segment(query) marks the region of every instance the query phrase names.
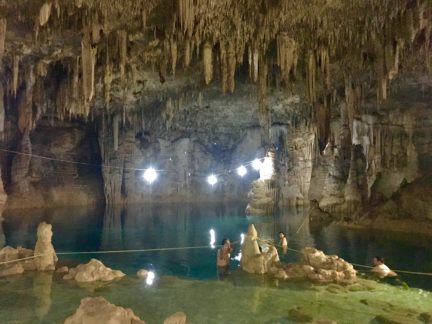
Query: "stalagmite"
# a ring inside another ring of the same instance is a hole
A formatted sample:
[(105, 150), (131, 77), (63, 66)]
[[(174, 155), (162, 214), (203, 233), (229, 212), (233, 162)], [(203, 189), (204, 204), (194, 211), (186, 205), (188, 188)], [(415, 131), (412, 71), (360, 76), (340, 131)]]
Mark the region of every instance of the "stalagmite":
[(92, 46), (88, 34), (83, 37), (81, 44), (82, 46), (82, 76), (83, 90), (84, 98), (86, 102), (90, 102), (92, 100), (94, 93), (95, 69), (96, 58), (97, 48)]
[(307, 77), (308, 93), (308, 97), (311, 103), (314, 103), (316, 100), (316, 84), (315, 86), (316, 78), (316, 63), (314, 54), (311, 50), (308, 54), (307, 65), (307, 74), (306, 72)]
[(293, 70), (296, 63), (297, 50), (297, 46), (294, 39), (290, 38), (286, 33), (282, 33), (277, 36), (277, 63), (281, 70), (282, 74), (282, 80), (289, 81), (290, 72)]
[(0, 18), (0, 58), (3, 56), (5, 48), (5, 42), (7, 27), (7, 20), (4, 18)]
[(17, 55), (16, 54), (13, 58), (13, 71), (12, 90), (12, 94), (15, 98), (17, 94), (18, 85), (19, 71), (19, 67), (20, 57)]
[(203, 64), (204, 80), (206, 85), (207, 85), (212, 81), (213, 77), (213, 61), (212, 46), (207, 41), (203, 46)]
[(50, 18), (51, 12), (52, 3), (45, 2), (40, 9), (38, 18), (40, 26), (42, 26), (46, 24)]

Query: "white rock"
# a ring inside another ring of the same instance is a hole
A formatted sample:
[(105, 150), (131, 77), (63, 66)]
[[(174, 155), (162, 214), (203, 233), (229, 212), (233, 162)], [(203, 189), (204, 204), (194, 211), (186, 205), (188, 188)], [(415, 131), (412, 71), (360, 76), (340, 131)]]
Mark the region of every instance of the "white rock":
[(81, 264), (76, 267), (69, 270), (69, 274), (65, 275), (62, 279), (74, 279), (75, 281), (85, 283), (83, 282), (107, 281), (112, 281), (116, 279), (122, 278), (125, 274), (118, 270), (112, 270), (111, 268), (107, 267), (100, 261), (96, 259), (92, 259), (86, 264)]
[(37, 233), (37, 241), (35, 246), (34, 255), (41, 255), (35, 258), (34, 261), (37, 270), (42, 271), (46, 271), (55, 270), (55, 265), (58, 259), (51, 241), (53, 233), (52, 232), (52, 225), (45, 222), (43, 222), (38, 226)]
[(131, 309), (122, 307), (109, 303), (106, 299), (99, 297), (92, 298), (88, 297), (81, 300), (80, 305), (76, 312), (65, 320), (64, 324), (100, 324), (104, 323), (111, 324), (131, 323), (136, 324), (145, 324), (145, 322), (135, 315)]

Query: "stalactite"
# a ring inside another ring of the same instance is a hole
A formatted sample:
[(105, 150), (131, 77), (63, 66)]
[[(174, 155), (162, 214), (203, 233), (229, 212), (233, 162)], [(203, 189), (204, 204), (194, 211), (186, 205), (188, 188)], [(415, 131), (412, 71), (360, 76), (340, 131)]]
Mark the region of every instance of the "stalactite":
[(187, 38), (184, 43), (184, 50), (183, 63), (183, 67), (189, 67), (189, 66), (191, 62), (192, 53), (191, 40), (188, 38)]
[(20, 95), (18, 99), (18, 128), (21, 134), (32, 131), (33, 119), (33, 92), (35, 81), (35, 76), (33, 71), (33, 67), (29, 67), (27, 75), (26, 74), (25, 89), (20, 91)]
[(348, 77), (345, 81), (345, 96), (346, 110), (348, 118), (349, 127), (351, 135), (352, 137), (353, 131), (353, 122), (356, 111), (356, 105), (357, 101), (356, 96), (356, 92), (353, 90), (352, 85), (351, 77)]
[(330, 67), (330, 62), (329, 53), (327, 49), (323, 48), (321, 48), (319, 53), (320, 55), (320, 65), (322, 76), (323, 74), (325, 89), (329, 89), (331, 84)]
[(316, 101), (316, 62), (314, 54), (311, 50), (308, 54), (307, 63), (307, 71), (306, 75), (307, 75), (308, 94), (308, 98), (312, 104)]
[(113, 68), (111, 62), (109, 62), (109, 59), (107, 55), (107, 61), (105, 65), (104, 72), (104, 80), (103, 78), (104, 86), (104, 99), (105, 107), (108, 108), (111, 100), (111, 84), (113, 79), (112, 72)]
[(222, 94), (225, 94), (228, 87), (228, 72), (227, 59), (227, 55), (224, 42), (221, 42), (219, 46), (220, 53), (219, 54), (220, 65), (221, 75), (221, 84)]
[(119, 140), (119, 129), (120, 117), (117, 113), (113, 118), (112, 122), (113, 124), (113, 150), (116, 151), (118, 150)]
[(377, 80), (377, 100), (379, 103), (386, 100), (387, 96), (387, 76), (385, 62), (385, 51), (384, 46), (377, 42), (375, 46), (376, 57), (374, 63), (374, 69), (376, 74)]
[(193, 0), (178, 0), (177, 4), (179, 20), (180, 20), (180, 25), (184, 34), (191, 36), (193, 31), (193, 27), (195, 16), (194, 10), (195, 11)]
[(45, 2), (41, 7), (39, 12), (38, 21), (40, 26), (44, 26), (48, 21), (50, 17), (51, 13), (51, 11), (52, 3)]
[(285, 33), (282, 33), (277, 36), (277, 65), (280, 67), (282, 75), (282, 80), (288, 82), (290, 74), (296, 64), (297, 48), (296, 42)]
[(389, 44), (385, 45), (384, 53), (386, 70), (387, 75), (389, 79), (390, 80), (391, 80), (398, 74), (399, 64), (399, 46), (397, 42), (394, 47), (393, 44)]
[(124, 83), (125, 79), (125, 68), (127, 60), (127, 32), (123, 30), (119, 31), (118, 32), (118, 45), (119, 59), (119, 63), (120, 75), (122, 83)]
[(268, 69), (266, 60), (263, 55), (259, 55), (258, 78), (258, 98), (259, 118), (261, 129), (261, 136), (262, 144), (266, 146), (269, 142), (270, 118), (270, 112), (268, 103), (267, 99), (267, 95)]
[(0, 140), (2, 140), (4, 139), (5, 121), (5, 116), (4, 97), (4, 91), (3, 84), (4, 83), (0, 82)]
[(210, 43), (206, 42), (203, 46), (203, 64), (204, 80), (206, 85), (207, 85), (212, 81), (213, 77), (213, 58), (212, 47)]
[(236, 55), (234, 47), (234, 46), (231, 41), (228, 45), (227, 58), (227, 68), (228, 76), (227, 80), (228, 84), (228, 90), (232, 93), (234, 92), (235, 86), (235, 81), (236, 61)]
[(79, 77), (80, 63), (79, 65), (80, 60), (77, 56), (74, 66), (72, 68), (72, 80), (70, 84), (70, 89), (71, 105), (69, 115), (73, 116), (78, 114), (78, 107), (80, 107), (81, 106), (79, 100), (80, 99), (79, 92), (80, 87), (79, 86)]
[(177, 61), (177, 54), (178, 56), (177, 47), (177, 42), (173, 39), (171, 39), (170, 41), (170, 45), (171, 63), (171, 71), (173, 75), (174, 76), (175, 76)]
[(5, 43), (7, 27), (7, 20), (4, 18), (0, 18), (0, 58), (3, 56), (5, 48)]
[(257, 82), (258, 78), (258, 69), (259, 53), (257, 48), (253, 47), (254, 48), (249, 47), (248, 51), (249, 75), (250, 79), (254, 82)]
[(95, 68), (97, 48), (92, 46), (90, 40), (90, 35), (86, 34), (83, 38), (81, 43), (82, 47), (82, 73), (83, 93), (85, 102), (89, 103), (92, 99), (94, 94)]
[(13, 58), (13, 70), (12, 89), (12, 94), (15, 98), (17, 94), (18, 85), (19, 79), (18, 81), (19, 75), (19, 66), (20, 58), (18, 55), (14, 55)]

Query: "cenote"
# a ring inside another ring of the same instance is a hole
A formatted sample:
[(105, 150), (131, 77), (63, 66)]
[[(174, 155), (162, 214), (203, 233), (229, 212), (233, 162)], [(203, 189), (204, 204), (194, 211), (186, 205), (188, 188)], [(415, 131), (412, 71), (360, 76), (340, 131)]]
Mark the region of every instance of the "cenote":
[(184, 324), (189, 323), (432, 323), (432, 0), (0, 0), (0, 323), (61, 323), (65, 324), (134, 323)]
[[(231, 263), (232, 274), (219, 281), (215, 265), (216, 249), (211, 249), (209, 230), (214, 229), (218, 241), (225, 237), (238, 242), (250, 223), (254, 223), (261, 237), (276, 240), (280, 230), (287, 234), (290, 248), (299, 250), (305, 246), (313, 246), (323, 250), (328, 254), (336, 254), (351, 262), (369, 265), (374, 255), (385, 256), (387, 264), (396, 269), (406, 269), (424, 272), (432, 272), (432, 264), (429, 256), (430, 238), (384, 232), (344, 229), (334, 224), (317, 229), (310, 229), (308, 218), (308, 208), (282, 210), (278, 213), (266, 216), (244, 216), (244, 204), (146, 204), (114, 208), (57, 208), (34, 210), (30, 216), (27, 212), (6, 212), (3, 225), (6, 245), (34, 247), (36, 227), (42, 220), (53, 224), (53, 245), (58, 253), (61, 265), (73, 266), (95, 257), (108, 266), (125, 272), (128, 276), (120, 281), (109, 284), (78, 286), (51, 274), (30, 273), (1, 279), (0, 316), (6, 322), (34, 323), (36, 318), (43, 323), (59, 322), (73, 312), (81, 298), (88, 296), (103, 296), (117, 305), (126, 305), (149, 323), (159, 323), (170, 314), (180, 310), (186, 312), (191, 323), (213, 322), (254, 323), (292, 323), (287, 315), (290, 308), (303, 307), (316, 319), (331, 319), (341, 323), (366, 322), (378, 315), (398, 316), (409, 320), (410, 313), (430, 310), (432, 301), (430, 277), (402, 274), (399, 278), (407, 284), (364, 279), (354, 286), (316, 285), (303, 282), (289, 282), (243, 273), (234, 257), (239, 251), (239, 244), (235, 242)], [(150, 269), (157, 274), (152, 286), (135, 277), (136, 271), (142, 268)], [(126, 252), (133, 250), (174, 247), (203, 247), (198, 249), (171, 250), (148, 252)], [(296, 262), (300, 256), (294, 252), (280, 255), (283, 262)], [(83, 252), (126, 251), (122, 253), (61, 255), (62, 252)]]

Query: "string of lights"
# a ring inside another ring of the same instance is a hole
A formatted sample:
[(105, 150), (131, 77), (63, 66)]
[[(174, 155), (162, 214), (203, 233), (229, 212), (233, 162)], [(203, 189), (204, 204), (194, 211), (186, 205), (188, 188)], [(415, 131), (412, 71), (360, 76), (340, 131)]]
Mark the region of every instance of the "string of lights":
[[(151, 166), (147, 168), (140, 168), (110, 165), (78, 161), (49, 157), (32, 153), (21, 152), (8, 149), (0, 148), (1, 153), (2, 152), (32, 157), (46, 160), (72, 164), (89, 166), (94, 167), (107, 168), (132, 171), (142, 171), (143, 173), (142, 178), (149, 184), (153, 184), (158, 178), (160, 172), (171, 172), (170, 170), (158, 169)], [(230, 169), (217, 173), (212, 173), (206, 177), (208, 183), (212, 186), (217, 184), (221, 176), (233, 173), (235, 171), (242, 179), (248, 172), (248, 167), (250, 167), (254, 170), (264, 174), (273, 174), (273, 166), (271, 160), (265, 158), (256, 158), (253, 160), (242, 164), (238, 167), (234, 169)], [(172, 158), (168, 158), (171, 162)]]

